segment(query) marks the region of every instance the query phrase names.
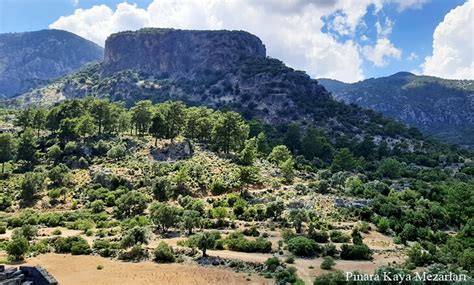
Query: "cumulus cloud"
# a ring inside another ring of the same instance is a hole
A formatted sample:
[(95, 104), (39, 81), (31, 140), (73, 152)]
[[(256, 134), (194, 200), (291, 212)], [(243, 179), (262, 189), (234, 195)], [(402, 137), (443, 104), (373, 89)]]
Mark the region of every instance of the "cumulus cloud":
[(457, 7), (446, 14), (443, 21), (436, 27), (433, 36), (433, 52), (431, 56), (425, 58), (425, 62), (422, 66), (424, 74), (454, 79), (474, 79), (474, 42), (472, 36), (474, 32), (473, 17), (474, 19), (474, 1), (471, 0)]
[[(360, 27), (366, 25), (363, 20), (370, 6), (375, 14), (380, 12), (384, 4), (394, 2), (402, 9), (414, 7), (425, 1), (415, 0), (359, 0), (355, 1), (339, 0), (290, 0), (284, 1), (262, 0), (257, 1), (249, 0), (199, 0), (154, 0), (147, 8), (139, 8), (136, 4), (121, 3), (115, 7), (109, 7), (105, 5), (97, 5), (87, 9), (78, 9), (71, 15), (61, 17), (48, 27), (67, 30), (93, 41), (102, 46), (109, 34), (125, 30), (134, 30), (144, 27), (168, 27), (186, 29), (223, 29), (246, 30), (259, 36), (267, 46), (268, 55), (282, 60), (291, 67), (304, 70), (314, 77), (329, 77), (349, 82), (357, 81), (365, 78), (362, 71), (363, 57), (367, 54), (370, 60), (384, 65), (388, 57), (397, 57), (397, 49), (387, 40), (393, 24), (387, 17), (383, 23), (377, 23), (378, 39), (385, 39), (374, 46), (361, 48), (354, 38), (361, 36), (355, 32)], [(371, 42), (365, 37), (366, 43)], [(323, 33), (323, 27), (328, 28)]]
[(343, 0), (321, 0), (317, 1), (303, 0), (273, 1), (231, 0), (227, 1), (211, 0), (194, 1), (178, 0), (155, 0), (145, 9), (124, 2), (118, 5), (115, 10), (105, 5), (94, 6), (89, 9), (78, 9), (71, 15), (61, 17), (49, 26), (51, 28), (67, 30), (93, 41), (103, 46), (106, 38), (112, 33), (124, 30), (133, 30), (145, 27), (169, 27), (185, 29), (222, 29), (245, 30), (255, 34), (261, 38), (266, 45), (269, 55), (282, 60), (290, 66), (304, 70), (314, 77), (329, 77), (351, 82), (360, 80), (364, 78), (361, 66), (363, 62), (357, 44), (351, 40), (340, 41), (334, 35), (321, 32), (325, 24), (323, 17), (338, 14), (337, 22), (339, 34), (353, 34), (367, 12), (367, 6), (374, 5), (380, 9), (381, 0), (361, 0), (352, 5)]
[(388, 63), (387, 58), (393, 57), (392, 58), (401, 59), (402, 50), (398, 49), (386, 38), (378, 39), (374, 47), (370, 46), (366, 46), (363, 48), (363, 52), (366, 58), (370, 61), (376, 66), (381, 67), (386, 66)]

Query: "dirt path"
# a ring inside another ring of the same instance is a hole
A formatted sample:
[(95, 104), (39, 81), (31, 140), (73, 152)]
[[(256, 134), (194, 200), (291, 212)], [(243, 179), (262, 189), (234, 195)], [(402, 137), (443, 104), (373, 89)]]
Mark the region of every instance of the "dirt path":
[[(374, 258), (373, 261), (336, 260), (336, 264), (333, 269), (344, 271), (342, 272), (357, 271), (367, 273), (372, 273), (380, 266), (391, 264), (395, 262), (399, 264), (404, 261), (403, 257), (388, 253), (382, 254), (374, 254)], [(323, 259), (321, 258), (307, 259), (297, 258), (294, 264), (290, 264), (287, 266), (294, 266), (297, 270), (298, 276), (305, 281), (306, 284), (312, 284), (315, 277), (324, 273), (328, 272), (320, 268)], [(268, 258), (273, 256), (272, 254), (252, 253), (247, 253), (224, 250), (209, 250), (208, 253), (213, 256), (218, 256), (222, 258), (234, 259), (249, 262), (253, 262), (264, 263)], [(282, 261), (284, 258), (277, 255)]]
[[(40, 265), (47, 269), (62, 285), (81, 285), (85, 284), (104, 285), (109, 285), (125, 284), (129, 285), (170, 284), (181, 284), (185, 285), (190, 284), (260, 284), (272, 284), (274, 281), (255, 275), (249, 276), (245, 274), (218, 268), (209, 268), (191, 264), (158, 264), (151, 262), (130, 263), (113, 260), (96, 256), (78, 256), (58, 254), (45, 254), (27, 260), (27, 264), (34, 265)], [(102, 265), (104, 269), (98, 270), (97, 265)]]

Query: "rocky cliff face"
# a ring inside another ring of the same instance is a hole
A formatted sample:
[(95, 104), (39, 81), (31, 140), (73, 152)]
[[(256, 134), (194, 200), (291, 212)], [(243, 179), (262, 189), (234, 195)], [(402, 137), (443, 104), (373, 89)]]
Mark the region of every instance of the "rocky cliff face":
[(352, 84), (348, 84), (334, 80), (322, 79), (318, 80), (332, 93), (335, 99), (350, 103), (354, 103), (366, 108), (373, 109), (407, 124), (418, 128), (447, 142), (456, 143), (470, 147), (474, 147), (474, 80), (447, 80), (439, 78), (426, 76), (419, 76), (406, 72), (400, 72), (391, 76), (366, 80)]
[(0, 34), (0, 98), (7, 98), (44, 84), (51, 79), (57, 78), (76, 70), (93, 61), (101, 60), (103, 55), (103, 49), (95, 44), (76, 35), (65, 31), (55, 30), (43, 30), (34, 32), (20, 33)]
[(155, 75), (176, 77), (182, 75), (190, 76), (199, 72), (222, 72), (228, 70), (241, 60), (252, 57), (265, 58), (266, 54), (265, 47), (257, 36), (241, 31), (187, 31), (168, 29), (150, 29), (141, 29), (136, 32), (124, 32), (113, 35), (107, 39), (106, 43), (104, 61), (102, 67), (102, 74), (109, 75), (118, 71), (131, 69)]

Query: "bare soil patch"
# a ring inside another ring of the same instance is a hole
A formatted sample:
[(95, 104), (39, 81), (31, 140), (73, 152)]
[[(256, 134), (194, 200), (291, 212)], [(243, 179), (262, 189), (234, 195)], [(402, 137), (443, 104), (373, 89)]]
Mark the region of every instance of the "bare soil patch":
[[(46, 254), (27, 259), (27, 264), (34, 265), (40, 265), (47, 269), (62, 285), (81, 285), (86, 284), (105, 285), (128, 284), (132, 285), (165, 284), (266, 284), (273, 284), (273, 281), (256, 275), (248, 276), (248, 274), (238, 273), (232, 271), (219, 268), (209, 268), (191, 264), (159, 264), (151, 262), (141, 262), (137, 263), (123, 262), (95, 256), (78, 256), (58, 254)], [(101, 270), (97, 269), (98, 264), (103, 267)]]

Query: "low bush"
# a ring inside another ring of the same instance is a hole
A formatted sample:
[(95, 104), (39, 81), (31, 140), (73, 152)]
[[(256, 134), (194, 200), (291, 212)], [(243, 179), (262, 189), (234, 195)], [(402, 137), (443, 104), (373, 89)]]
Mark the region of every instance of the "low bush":
[(372, 258), (372, 252), (368, 246), (364, 244), (353, 245), (343, 244), (341, 248), (341, 253), (340, 255), (341, 259), (352, 260), (371, 260)]
[(271, 242), (263, 238), (258, 238), (254, 240), (246, 239), (241, 233), (237, 234), (233, 233), (224, 241), (229, 250), (237, 251), (242, 252), (256, 252), (267, 253), (271, 251)]
[(321, 252), (321, 248), (315, 241), (302, 236), (298, 236), (293, 238), (288, 241), (288, 250), (294, 254), (298, 256), (313, 256), (317, 254), (319, 252)]
[(159, 263), (167, 263), (174, 262), (175, 258), (172, 247), (163, 242), (164, 241), (160, 242), (156, 249), (154, 251), (154, 261), (158, 262)]
[(76, 236), (74, 237), (68, 237), (64, 238), (62, 237), (56, 238), (53, 242), (53, 247), (57, 253), (70, 253), (74, 255), (87, 255), (91, 253), (91, 249), (87, 241), (80, 237)]
[(331, 241), (337, 243), (345, 243), (350, 241), (351, 239), (352, 238), (348, 235), (343, 233), (344, 232), (338, 231), (331, 231), (330, 236)]
[(332, 269), (332, 268), (335, 264), (335, 263), (332, 257), (331, 257), (328, 256), (323, 258), (323, 262), (321, 263), (320, 268), (324, 270), (328, 270)]

